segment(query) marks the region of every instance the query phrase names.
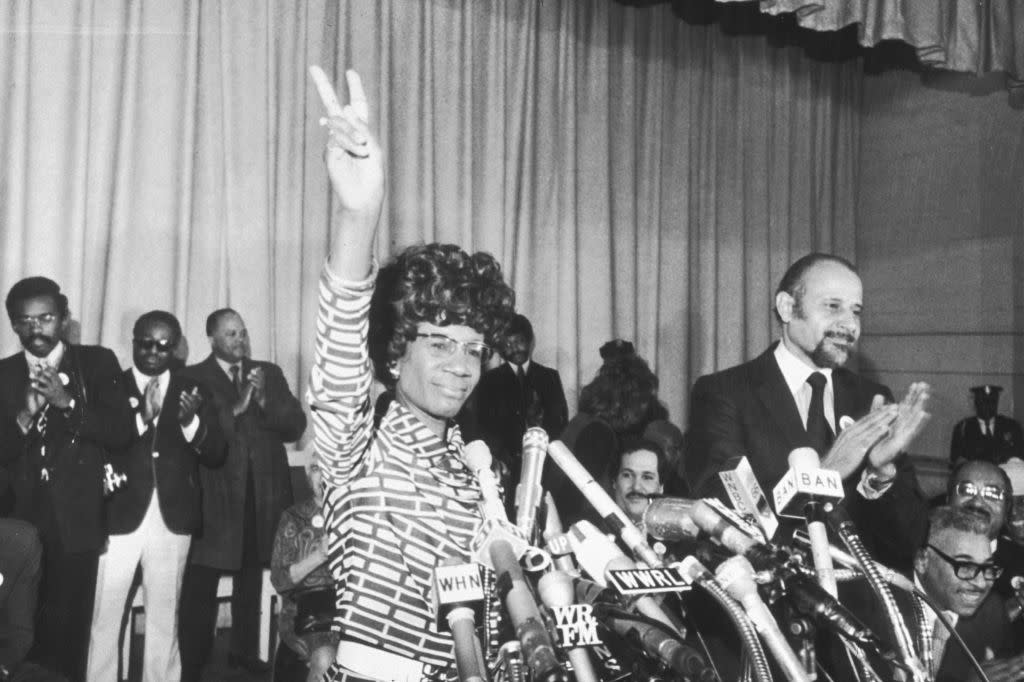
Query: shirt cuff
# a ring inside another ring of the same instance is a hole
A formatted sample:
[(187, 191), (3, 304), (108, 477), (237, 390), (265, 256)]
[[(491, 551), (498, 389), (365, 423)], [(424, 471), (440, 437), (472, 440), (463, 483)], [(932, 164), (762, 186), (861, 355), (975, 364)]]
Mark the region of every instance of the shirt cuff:
[(332, 268), (329, 260), (325, 261), (322, 279), (331, 290), (337, 293), (343, 292), (360, 291), (364, 291), (372, 289), (375, 283), (379, 268), (379, 264), (376, 258), (371, 258), (371, 264), (370, 271), (366, 278), (355, 280), (350, 280), (340, 277)]
[(868, 500), (876, 500), (882, 497), (892, 487), (895, 477), (882, 483), (875, 483), (875, 479), (869, 473), (866, 468), (862, 473), (861, 478), (857, 486), (858, 493), (864, 498)]
[(197, 415), (193, 415), (191, 421), (186, 425), (182, 426), (182, 432), (187, 442), (191, 442), (198, 432), (200, 423)]

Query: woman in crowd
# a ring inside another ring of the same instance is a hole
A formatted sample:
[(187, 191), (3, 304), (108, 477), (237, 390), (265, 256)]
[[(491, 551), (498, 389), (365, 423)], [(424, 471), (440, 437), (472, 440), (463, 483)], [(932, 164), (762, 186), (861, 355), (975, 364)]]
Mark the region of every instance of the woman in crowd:
[[(616, 461), (622, 439), (641, 436), (648, 424), (655, 420), (667, 419), (668, 412), (658, 399), (658, 380), (645, 360), (636, 354), (632, 342), (617, 339), (606, 343), (599, 349), (603, 362), (596, 377), (580, 391), (579, 413), (568, 423), (560, 438), (593, 476), (608, 489), (610, 485), (610, 469)], [(590, 515), (590, 505), (559, 472), (551, 470), (549, 484), (559, 512), (566, 526)]]
[[(307, 479), (313, 493), (312, 497), (290, 507), (283, 512), (276, 532), (271, 560), (271, 582), (283, 599), (278, 625), (281, 642), (275, 661), (275, 679), (279, 682), (302, 679), (312, 682), (319, 681), (334, 659), (339, 636), (330, 630), (334, 614), (334, 593), (333, 582), (327, 568), (325, 522), (322, 510), (324, 495), (323, 480), (318, 463), (312, 462), (306, 466)], [(308, 674), (294, 674), (294, 670), (305, 670), (308, 665)]]
[[(463, 461), (463, 441), (453, 419), (476, 384), (491, 348), (499, 344), (513, 312), (514, 297), (492, 255), (470, 254), (453, 245), (430, 244), (405, 250), (379, 279), (371, 256), (384, 193), (383, 155), (369, 124), (368, 106), (357, 76), (347, 73), (352, 103), (330, 119), (326, 162), (337, 205), (330, 257), (321, 277), (316, 347), (309, 394), (313, 417), (316, 452), (326, 484), (330, 568), (337, 587), (338, 625), (341, 634), (336, 661), (327, 674), (328, 680), (439, 680), (455, 674), (451, 636), (439, 631), (430, 602), (432, 571), (445, 558), (467, 563), (470, 543), (481, 525), (479, 484)], [(376, 297), (386, 308), (373, 322), (388, 325), (381, 360), (395, 396), (375, 430), (370, 395), (371, 372), (367, 338), (370, 331), (371, 298), (377, 281), (384, 289)], [(491, 627), (484, 646), (495, 644)], [(497, 613), (493, 600), (487, 610)]]

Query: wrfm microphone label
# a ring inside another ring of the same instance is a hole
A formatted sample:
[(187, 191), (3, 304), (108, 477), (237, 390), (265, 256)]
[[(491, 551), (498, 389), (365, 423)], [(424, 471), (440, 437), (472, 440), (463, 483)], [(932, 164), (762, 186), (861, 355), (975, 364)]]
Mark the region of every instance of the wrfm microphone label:
[(589, 604), (573, 604), (564, 606), (556, 606), (551, 608), (559, 638), (559, 647), (564, 648), (570, 648), (599, 645), (601, 644), (597, 630), (597, 622), (593, 616), (593, 607)]

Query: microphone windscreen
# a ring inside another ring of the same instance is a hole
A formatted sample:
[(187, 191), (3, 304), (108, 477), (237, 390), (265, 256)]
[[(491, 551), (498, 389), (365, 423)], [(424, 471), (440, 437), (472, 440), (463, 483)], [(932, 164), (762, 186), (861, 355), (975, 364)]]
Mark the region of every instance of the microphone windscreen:
[(788, 456), (788, 464), (791, 469), (815, 469), (820, 468), (820, 459), (818, 454), (813, 448), (807, 447), (801, 447), (791, 451)]
[(554, 570), (543, 575), (537, 583), (538, 593), (543, 603), (550, 607), (571, 605), (574, 600), (574, 587), (573, 578), (566, 571)]

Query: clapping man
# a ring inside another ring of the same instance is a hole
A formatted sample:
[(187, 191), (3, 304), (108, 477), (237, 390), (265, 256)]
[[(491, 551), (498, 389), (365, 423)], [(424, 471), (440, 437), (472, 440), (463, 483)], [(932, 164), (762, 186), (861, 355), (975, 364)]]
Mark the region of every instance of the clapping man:
[(182, 675), (177, 632), (178, 599), (192, 535), (201, 529), (202, 519), (199, 468), (221, 465), (227, 452), (215, 405), (196, 381), (172, 372), (173, 352), (182, 336), (179, 322), (171, 313), (155, 310), (140, 316), (133, 328), (133, 366), (123, 374), (135, 420), (135, 437), (119, 463), (127, 480), (106, 502), (106, 518), (110, 536), (106, 553), (100, 557), (87, 682), (113, 682), (117, 681), (118, 643), (122, 616), (137, 567), (142, 567), (142, 587), (145, 597), (145, 650), (143, 660), (143, 682), (177, 682)]

